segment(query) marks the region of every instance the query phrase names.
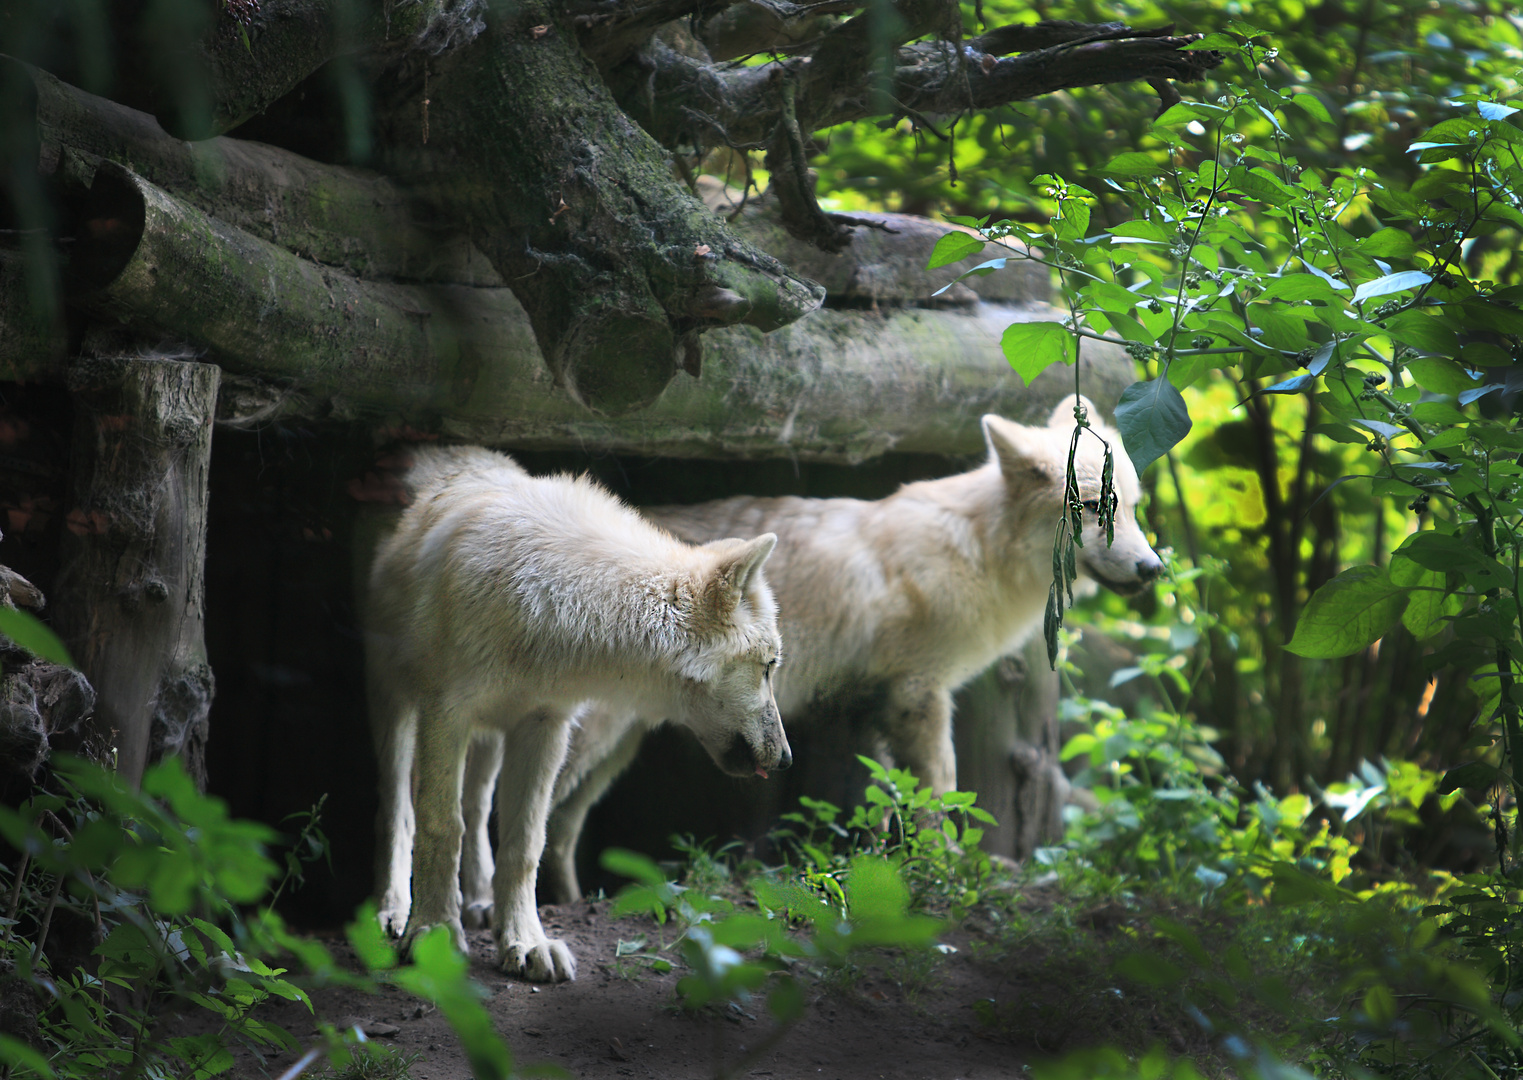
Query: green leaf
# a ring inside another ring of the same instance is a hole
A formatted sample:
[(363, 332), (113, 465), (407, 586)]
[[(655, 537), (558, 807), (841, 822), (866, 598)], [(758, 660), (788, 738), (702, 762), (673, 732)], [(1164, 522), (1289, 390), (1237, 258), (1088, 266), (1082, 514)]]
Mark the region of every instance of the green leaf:
[(357, 957), (364, 965), (367, 971), (388, 970), (396, 968), (398, 960), (397, 953), (380, 927), (373, 901), (367, 901), (359, 910), (355, 921), (346, 926), (346, 936), (353, 947)]
[(1263, 167), (1248, 168), (1236, 165), (1228, 171), (1229, 184), (1232, 189), (1255, 201), (1277, 206), (1295, 200), (1296, 194), (1279, 179)]
[(77, 667), (64, 644), (52, 630), (31, 614), (14, 608), (0, 608), (0, 631), (17, 644), (43, 659), (70, 668)]
[(957, 231), (942, 236), (934, 246), (926, 269), (934, 270), (959, 261), (982, 251), (985, 241), (981, 238), (962, 231)]
[(1438, 794), (1445, 795), (1461, 789), (1480, 790), (1490, 788), (1504, 773), (1496, 766), (1482, 761), (1476, 761), (1463, 764), (1450, 769), (1445, 773), (1437, 788)]
[(0, 1034), (0, 1063), (5, 1063), (8, 1068), (8, 1075), (25, 1076), (25, 1072), (9, 1071), (17, 1068), (31, 1071), (47, 1080), (53, 1080), (55, 1074), (46, 1057), (26, 1043), (9, 1035)]
[(1453, 396), (1477, 387), (1480, 383), (1473, 378), (1459, 365), (1449, 360), (1435, 357), (1410, 359), (1405, 366), (1422, 388), (1431, 392)]
[(1388, 574), (1393, 584), (1411, 589), (1409, 601), (1402, 615), (1402, 623), (1419, 641), (1432, 636), (1445, 628), (1446, 575), (1440, 571), (1426, 569), (1409, 559), (1393, 559), (1388, 568)]
[(1392, 554), (1392, 561), (1408, 559), (1428, 569), (1448, 573), (1459, 573), (1482, 591), (1495, 587), (1511, 588), (1512, 584), (1511, 571), (1462, 538), (1433, 531), (1423, 531), (1410, 536)]
[(600, 863), (603, 868), (632, 879), (652, 888), (658, 888), (667, 884), (666, 876), (657, 864), (646, 856), (635, 852), (620, 848), (609, 848), (601, 854)]
[(1331, 303), (1341, 302), (1334, 288), (1329, 282), (1314, 274), (1296, 273), (1273, 279), (1260, 295), (1261, 300), (1278, 299), (1287, 301), (1320, 300)]
[(1410, 235), (1403, 230), (1391, 227), (1387, 227), (1358, 242), (1357, 247), (1360, 253), (1373, 258), (1397, 257), (1402, 258), (1409, 257), (1416, 253), (1417, 245)]
[(1085, 203), (1077, 199), (1066, 199), (1059, 203), (1059, 220), (1055, 230), (1055, 235), (1060, 240), (1078, 240), (1083, 239), (1089, 224), (1091, 214), (1090, 207)]
[(1353, 654), (1367, 647), (1390, 631), (1404, 610), (1409, 590), (1393, 583), (1384, 569), (1376, 566), (1358, 566), (1345, 571), (1323, 585), (1311, 597), (1297, 624), (1292, 640), (1285, 646), (1288, 651), (1307, 658), (1334, 658)]
[(1326, 123), (1332, 119), (1326, 105), (1313, 93), (1302, 93), (1292, 96), (1291, 102), (1316, 119)]
[(1172, 106), (1154, 121), (1154, 128), (1164, 128), (1181, 126), (1195, 120), (1210, 123), (1214, 122), (1225, 113), (1225, 109), (1200, 103), (1180, 102)]
[(1352, 299), (1356, 304), (1368, 299), (1419, 288), (1432, 280), (1429, 274), (1419, 271), (1407, 271), (1388, 275), (1362, 284), (1357, 288)]
[(1138, 152), (1130, 152), (1117, 155), (1098, 171), (1106, 176), (1124, 178), (1136, 178), (1162, 175), (1164, 171), (1150, 155)]
[(1057, 362), (1072, 364), (1076, 361), (1073, 334), (1060, 324), (1048, 322), (1026, 323), (1014, 323), (1007, 328), (1001, 338), (1001, 348), (1012, 368), (1028, 386), (1046, 368)]
[(1458, 334), (1446, 314), (1431, 315), (1412, 308), (1387, 321), (1385, 330), (1393, 339), (1426, 352), (1451, 356), (1459, 350)]
[(1135, 468), (1140, 473), (1151, 463), (1166, 453), (1190, 432), (1191, 422), (1186, 404), (1178, 389), (1166, 377), (1132, 384), (1124, 391), (1115, 410), (1116, 423)]

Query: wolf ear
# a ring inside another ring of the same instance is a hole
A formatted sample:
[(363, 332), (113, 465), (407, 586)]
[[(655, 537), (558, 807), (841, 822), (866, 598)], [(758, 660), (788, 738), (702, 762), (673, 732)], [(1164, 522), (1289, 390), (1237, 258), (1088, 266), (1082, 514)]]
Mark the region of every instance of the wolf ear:
[(1049, 474), (1051, 452), (1050, 437), (1044, 429), (1034, 429), (1008, 420), (994, 414), (986, 414), (981, 422), (992, 461), (997, 462), (1003, 475), (1011, 481), (1036, 475), (1046, 478)]
[(720, 607), (732, 607), (755, 583), (765, 562), (776, 546), (777, 535), (769, 532), (750, 540), (728, 539), (713, 542), (704, 546), (718, 553), (720, 557), (710, 576), (708, 590)]
[(1081, 403), (1090, 424), (1097, 426), (1104, 426), (1104, 418), (1099, 415), (1095, 406), (1087, 397), (1070, 394), (1056, 405), (1047, 423), (1050, 428), (1068, 430), (1073, 429), (1075, 422), (1074, 412), (1075, 402)]

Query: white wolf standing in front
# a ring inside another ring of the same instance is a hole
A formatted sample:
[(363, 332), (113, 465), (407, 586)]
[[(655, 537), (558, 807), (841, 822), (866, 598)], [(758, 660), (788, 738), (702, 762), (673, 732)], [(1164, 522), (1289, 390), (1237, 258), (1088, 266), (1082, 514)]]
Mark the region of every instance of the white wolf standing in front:
[[(368, 688), (380, 773), (376, 882), (382, 926), (410, 941), (435, 924), (450, 926), (457, 948), (467, 948), (461, 920), (462, 779), (468, 746), (478, 731), (503, 763), (498, 789), (499, 851), (491, 882), (494, 935), (502, 968), (543, 981), (575, 978), (575, 960), (562, 942), (546, 938), (535, 904), (535, 881), (555, 779), (564, 759), (573, 711), (589, 699), (609, 700), (688, 726), (726, 770), (745, 775), (788, 766), (791, 757), (770, 686), (780, 648), (775, 606), (761, 570), (777, 539), (771, 535), (691, 546), (654, 527), (587, 478), (533, 478), (507, 456), (478, 448), (432, 448), (419, 451), (405, 481), (412, 498), (395, 531), (377, 545), (365, 618)], [(416, 770), (416, 805), (409, 791)]]
[[(956, 787), (956, 765), (952, 737), (952, 693), (965, 682), (1020, 646), (1040, 625), (1052, 572), (1052, 543), (1062, 504), (1076, 397), (1057, 405), (1047, 425), (1033, 428), (989, 414), (981, 420), (988, 448), (987, 463), (961, 475), (908, 484), (884, 500), (742, 497), (694, 505), (643, 509), (645, 516), (687, 541), (771, 531), (780, 538), (767, 572), (780, 608), (782, 632), (795, 656), (776, 680), (777, 701), (789, 726), (808, 721), (811, 702), (853, 691), (884, 702), (873, 722), (893, 759), (941, 793)], [(543, 874), (549, 893), (562, 902), (580, 897), (573, 861), (586, 812), (636, 755), (641, 738), (661, 721), (654, 713), (599, 704), (583, 716), (557, 787)], [(1081, 576), (1120, 593), (1136, 593), (1163, 569), (1135, 519), (1142, 488), (1117, 432), (1103, 423), (1092, 403), (1082, 400), (1091, 425), (1114, 451), (1114, 488), (1118, 498), (1113, 543), (1108, 545), (1097, 515), (1104, 451), (1099, 438), (1081, 436), (1074, 464), (1086, 514), (1077, 563)]]

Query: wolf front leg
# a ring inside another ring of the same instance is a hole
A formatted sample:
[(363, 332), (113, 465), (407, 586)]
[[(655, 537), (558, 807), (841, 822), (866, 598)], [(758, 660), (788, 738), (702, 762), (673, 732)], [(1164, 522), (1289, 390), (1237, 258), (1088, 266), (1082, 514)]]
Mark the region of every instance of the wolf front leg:
[(466, 953), (467, 943), (461, 921), (460, 862), (464, 826), (461, 809), (463, 773), (470, 732), (467, 724), (436, 701), (429, 701), (419, 708), (416, 738), (417, 793), (415, 805), (416, 827), (413, 849), (414, 899), (403, 942), (407, 947), (435, 925), (449, 926), (456, 948)]
[(564, 942), (546, 937), (535, 902), (536, 871), (545, 843), (546, 826), (556, 777), (565, 757), (570, 727), (568, 713), (539, 711), (518, 721), (507, 733), (497, 791), (499, 840), (493, 886), (493, 919), (498, 961), (505, 973), (521, 973), (533, 981), (559, 981), (575, 979), (575, 959)]
[(896, 689), (890, 701), (885, 732), (889, 750), (898, 766), (911, 772), (938, 795), (956, 789), (956, 760), (952, 734), (952, 704), (950, 690), (944, 687), (927, 687), (922, 684), (910, 684)]
[(461, 865), (461, 885), (463, 896), (462, 922), (467, 929), (485, 929), (490, 925), (494, 863), (490, 845), (489, 820), (494, 791), (503, 756), (503, 735), (496, 731), (478, 732), (472, 737), (468, 751), (463, 782), (463, 816), (465, 829)]
[(558, 904), (582, 900), (575, 862), (579, 838), (589, 812), (636, 757), (643, 739), (652, 725), (595, 705), (581, 716), (581, 727), (573, 733), (566, 763), (557, 780), (543, 858), (540, 864), (540, 878), (546, 891)]
[(411, 883), (415, 822), (411, 790), (411, 780), (415, 743), (416, 717), (413, 711), (399, 707), (373, 679), (370, 694), (373, 739), (377, 756), (379, 782), (375, 842), (375, 893), (378, 919), (384, 932), (397, 936), (402, 935), (407, 924), (411, 903)]

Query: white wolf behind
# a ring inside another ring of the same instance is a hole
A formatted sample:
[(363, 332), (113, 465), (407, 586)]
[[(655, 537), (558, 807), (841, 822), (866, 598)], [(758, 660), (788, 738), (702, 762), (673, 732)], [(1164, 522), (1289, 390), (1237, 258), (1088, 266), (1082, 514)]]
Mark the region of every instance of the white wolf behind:
[[(419, 451), (404, 481), (412, 499), (394, 531), (379, 543), (371, 572), (365, 623), (369, 701), (381, 776), (377, 847), (377, 891), (382, 925), (410, 941), (433, 925), (445, 924), (464, 951), (459, 875), (462, 840), (462, 773), (469, 743), (479, 732), (502, 767), (498, 789), (499, 851), (491, 887), (494, 935), (502, 967), (542, 981), (574, 978), (576, 962), (563, 943), (546, 938), (535, 905), (535, 881), (555, 779), (562, 764), (574, 710), (589, 699), (617, 701), (620, 708), (670, 718), (692, 730), (726, 770), (745, 775), (788, 766), (791, 757), (770, 684), (780, 648), (775, 605), (761, 570), (776, 541), (771, 534), (694, 546), (675, 540), (585, 478), (532, 478), (507, 456), (478, 448), (432, 448)], [(409, 791), (416, 772), (416, 803)]]
[[(1114, 451), (1115, 541), (1108, 546), (1097, 514), (1104, 454), (1100, 440), (1087, 433), (1080, 438), (1074, 467), (1086, 514), (1077, 563), (1081, 576), (1124, 594), (1140, 591), (1162, 571), (1162, 564), (1136, 522), (1141, 486), (1119, 438), (1088, 401), (1071, 396), (1055, 408), (1046, 427), (1031, 427), (988, 414), (982, 421), (989, 454), (985, 465), (960, 475), (908, 484), (884, 500), (738, 497), (695, 505), (642, 509), (648, 518), (688, 541), (769, 531), (780, 537), (767, 569), (792, 657), (776, 680), (777, 702), (790, 727), (808, 721), (812, 703), (850, 694), (884, 703), (870, 720), (893, 758), (940, 793), (956, 787), (956, 765), (952, 737), (952, 694), (961, 684), (1022, 645), (1040, 625), (1052, 572), (1053, 531), (1061, 514), (1075, 403), (1080, 399), (1094, 430)], [(549, 894), (560, 902), (580, 898), (574, 852), (587, 812), (635, 757), (643, 736), (661, 722), (657, 713), (597, 705), (583, 715), (556, 789), (543, 875)]]

